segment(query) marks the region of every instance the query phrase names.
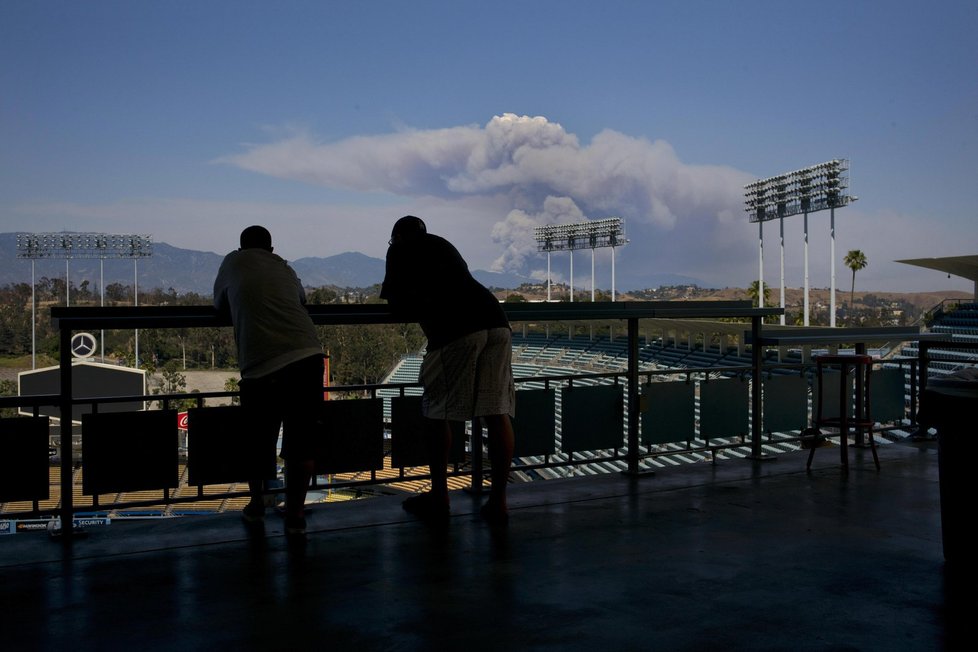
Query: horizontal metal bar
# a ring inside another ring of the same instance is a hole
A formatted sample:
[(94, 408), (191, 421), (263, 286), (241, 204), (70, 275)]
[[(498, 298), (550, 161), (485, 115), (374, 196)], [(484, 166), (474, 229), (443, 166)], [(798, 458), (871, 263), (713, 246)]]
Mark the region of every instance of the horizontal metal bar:
[[(672, 318), (711, 318), (769, 316), (782, 314), (781, 308), (752, 308), (749, 301), (661, 301), (657, 302), (533, 303), (503, 303), (502, 307), (511, 321), (562, 321), (667, 317)], [(51, 307), (51, 315), (56, 328), (71, 330), (204, 327), (231, 327), (230, 317), (219, 313), (211, 306), (123, 306), (101, 307), (61, 307)], [(307, 305), (307, 309), (315, 324), (323, 325), (356, 325), (372, 323), (403, 323), (404, 317), (393, 313), (387, 304)]]

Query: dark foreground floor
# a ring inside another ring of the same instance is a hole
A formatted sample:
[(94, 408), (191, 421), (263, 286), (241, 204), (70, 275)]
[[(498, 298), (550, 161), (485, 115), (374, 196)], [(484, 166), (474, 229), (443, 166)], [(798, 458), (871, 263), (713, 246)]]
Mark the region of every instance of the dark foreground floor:
[(784, 455), (771, 462), (729, 461), (667, 469), (642, 480), (613, 475), (513, 486), (511, 525), (497, 533), (472, 514), (477, 500), (465, 493), (454, 497), (453, 516), (444, 528), (426, 526), (403, 514), (397, 500), (385, 498), (317, 507), (310, 515), (310, 532), (304, 544), (287, 543), (279, 519), (270, 518), (262, 535), (249, 537), (236, 515), (119, 523), (92, 529), (87, 537), (64, 546), (41, 533), (0, 536), (0, 649), (243, 650), (899, 650), (972, 649), (978, 606), (972, 585), (959, 586), (942, 559), (936, 444), (892, 444), (881, 449), (882, 472), (876, 472), (866, 451), (856, 450), (848, 477), (840, 471), (836, 450), (819, 451), (812, 474), (805, 474), (803, 454)]

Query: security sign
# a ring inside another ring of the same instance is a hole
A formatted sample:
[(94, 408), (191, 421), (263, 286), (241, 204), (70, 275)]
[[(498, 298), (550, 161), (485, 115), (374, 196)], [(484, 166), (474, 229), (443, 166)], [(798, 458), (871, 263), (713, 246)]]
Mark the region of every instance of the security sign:
[(93, 355), (97, 349), (97, 341), (94, 335), (87, 333), (76, 333), (71, 340), (71, 350), (74, 356), (78, 358), (87, 358)]

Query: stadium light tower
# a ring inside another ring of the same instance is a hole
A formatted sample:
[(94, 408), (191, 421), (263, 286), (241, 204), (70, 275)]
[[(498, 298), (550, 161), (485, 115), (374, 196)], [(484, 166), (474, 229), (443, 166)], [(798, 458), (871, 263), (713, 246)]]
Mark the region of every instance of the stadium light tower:
[[(785, 309), (784, 248), (784, 218), (798, 214), (804, 214), (804, 325), (809, 326), (808, 214), (826, 209), (830, 209), (830, 273), (831, 277), (830, 298), (830, 326), (836, 327), (835, 238), (834, 208), (845, 206), (857, 198), (848, 196), (848, 159), (836, 159), (792, 172), (756, 181), (745, 186), (745, 210), (748, 214), (750, 223), (757, 222), (759, 226), (759, 275), (758, 280), (759, 306), (763, 308), (763, 222), (779, 219), (781, 246), (780, 271), (780, 308)], [(785, 324), (785, 317), (782, 313), (781, 324)]]
[(594, 302), (595, 295), (594, 249), (608, 247), (612, 248), (612, 301), (615, 301), (615, 247), (622, 246), (629, 242), (625, 235), (623, 218), (613, 217), (603, 219), (571, 224), (558, 224), (536, 227), (533, 234), (538, 245), (538, 251), (547, 253), (547, 300), (551, 301), (551, 252), (556, 251), (570, 251), (570, 299), (573, 300), (573, 250), (592, 249), (591, 280), (591, 297)]
[[(134, 305), (138, 305), (138, 259), (152, 255), (152, 235), (113, 235), (94, 233), (63, 233), (19, 233), (16, 238), (18, 258), (31, 259), (32, 279), (32, 368), (36, 368), (36, 331), (35, 263), (37, 259), (65, 259), (66, 306), (70, 301), (69, 290), (70, 282), (68, 265), (71, 259), (99, 259), (101, 306), (105, 300), (104, 259), (132, 259), (134, 263)], [(135, 333), (135, 367), (139, 366), (138, 329)], [(104, 361), (104, 330), (101, 340), (101, 352)]]

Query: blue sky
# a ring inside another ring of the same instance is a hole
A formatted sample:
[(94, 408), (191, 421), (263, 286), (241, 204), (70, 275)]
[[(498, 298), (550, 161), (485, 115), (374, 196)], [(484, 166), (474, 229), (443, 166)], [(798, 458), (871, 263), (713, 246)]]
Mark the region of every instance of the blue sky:
[[(472, 267), (541, 275), (547, 261), (536, 253), (531, 230), (540, 224), (621, 216), (631, 242), (617, 251), (618, 287), (627, 290), (664, 273), (691, 277), (713, 287), (745, 286), (757, 277), (757, 231), (741, 208), (744, 183), (840, 157), (850, 160), (850, 189), (860, 200), (836, 214), (838, 284), (849, 283), (841, 259), (849, 248), (866, 251), (870, 265), (857, 277), (857, 287), (882, 291), (971, 289), (971, 283), (891, 262), (899, 258), (978, 254), (978, 4), (972, 2), (507, 2), (106, 2), (11, 1), (0, 3), (0, 231), (90, 231), (145, 234), (176, 246), (224, 253), (235, 247), (241, 227), (260, 222), (271, 228), (278, 252), (290, 259), (357, 251), (383, 258), (391, 223), (405, 213), (417, 214), (457, 245)], [(828, 213), (809, 216), (811, 285), (828, 287)], [(802, 286), (802, 217), (785, 220), (787, 285)], [(779, 272), (776, 224), (765, 227), (765, 281), (776, 286)], [(575, 256), (575, 286), (589, 284), (590, 253)], [(598, 287), (611, 287), (608, 252), (598, 251)], [(553, 259), (555, 277), (569, 274), (566, 254)]]

